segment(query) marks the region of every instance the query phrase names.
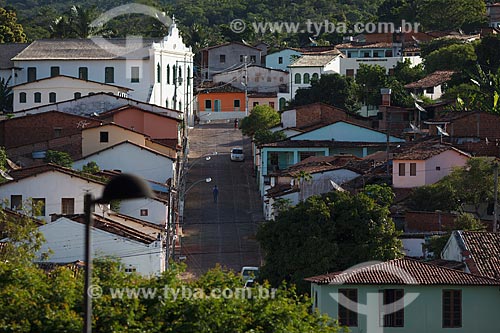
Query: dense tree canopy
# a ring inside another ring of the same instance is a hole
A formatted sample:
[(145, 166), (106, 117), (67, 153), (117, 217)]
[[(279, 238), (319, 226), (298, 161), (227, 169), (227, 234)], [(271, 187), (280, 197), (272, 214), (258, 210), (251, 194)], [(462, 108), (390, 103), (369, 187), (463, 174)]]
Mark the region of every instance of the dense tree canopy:
[(0, 43), (21, 43), (26, 42), (26, 36), (24, 33), (22, 25), (17, 22), (17, 17), (15, 12), (11, 10), (7, 10), (0, 7)]
[[(282, 211), (275, 221), (270, 221), (262, 225), (257, 236), (265, 255), (265, 264), (262, 268), (262, 276), (274, 285), (279, 285), (283, 280), (296, 284), (301, 291), (308, 291), (308, 286), (303, 280), (304, 278), (325, 273), (344, 270), (355, 264), (370, 260), (387, 260), (400, 256), (401, 242), (397, 239), (398, 233), (391, 218), (387, 206), (379, 206), (374, 199), (363, 193), (356, 195), (339, 192), (331, 192), (323, 196), (313, 196), (286, 211)], [(389, 198), (384, 190), (377, 191), (373, 190), (370, 194), (385, 203)]]
[[(310, 311), (312, 305), (308, 297), (298, 295), (295, 290), (284, 285), (272, 290), (267, 284), (244, 290), (241, 278), (233, 273), (216, 268), (195, 280), (187, 282), (179, 279), (184, 267), (172, 264), (170, 270), (157, 277), (146, 277), (135, 274), (125, 273), (121, 264), (113, 259), (94, 259), (93, 283), (102, 293), (93, 298), (93, 332), (99, 333), (116, 332), (253, 332), (258, 333), (275, 332), (289, 333), (315, 332), (324, 333), (341, 331), (331, 319)], [(35, 253), (40, 247), (42, 239), (34, 222), (29, 218), (8, 218), (0, 208), (0, 224), (3, 234), (13, 240), (0, 250), (0, 332), (30, 333), (82, 332), (84, 275), (81, 268), (69, 266), (56, 267), (49, 271), (44, 271), (32, 262)]]

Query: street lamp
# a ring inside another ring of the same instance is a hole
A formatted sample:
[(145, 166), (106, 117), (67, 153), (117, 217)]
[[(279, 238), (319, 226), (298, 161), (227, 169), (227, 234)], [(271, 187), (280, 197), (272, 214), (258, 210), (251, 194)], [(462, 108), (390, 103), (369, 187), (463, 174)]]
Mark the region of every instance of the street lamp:
[(89, 294), (90, 290), (92, 271), (91, 260), (92, 262), (91, 247), (91, 228), (93, 224), (92, 209), (95, 204), (108, 204), (114, 200), (121, 200), (141, 198), (145, 197), (150, 198), (154, 197), (152, 190), (144, 180), (136, 176), (128, 174), (122, 174), (113, 177), (105, 187), (101, 198), (94, 199), (91, 193), (86, 193), (84, 197), (85, 238), (85, 276), (84, 299), (84, 333), (92, 333), (92, 300)]

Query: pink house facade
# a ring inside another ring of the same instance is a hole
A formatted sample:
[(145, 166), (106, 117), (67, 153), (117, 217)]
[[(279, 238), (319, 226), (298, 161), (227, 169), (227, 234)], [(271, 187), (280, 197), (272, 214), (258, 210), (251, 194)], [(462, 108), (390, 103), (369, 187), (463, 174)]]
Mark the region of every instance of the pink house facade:
[(133, 106), (124, 106), (119, 108), (100, 114), (100, 118), (104, 120), (113, 122), (119, 125), (144, 134), (153, 139), (180, 139), (180, 126), (181, 120), (168, 116), (168, 115), (156, 112), (152, 112)]
[(434, 184), (452, 172), (453, 168), (464, 167), (470, 155), (453, 147), (446, 145), (434, 145), (436, 146), (426, 147), (423, 149), (412, 149), (401, 154), (396, 153), (393, 159), (393, 188), (411, 188)]

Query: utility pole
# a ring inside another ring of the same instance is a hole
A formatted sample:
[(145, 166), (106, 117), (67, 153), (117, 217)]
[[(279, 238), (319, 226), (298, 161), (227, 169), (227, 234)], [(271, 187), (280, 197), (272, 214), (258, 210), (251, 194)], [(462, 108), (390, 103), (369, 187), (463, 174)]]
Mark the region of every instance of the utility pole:
[(493, 232), (497, 232), (498, 211), (498, 203), (497, 205), (498, 197), (498, 182), (499, 166), (497, 161), (495, 161), (493, 165), (494, 169), (494, 200), (493, 221)]
[(247, 61), (247, 57), (245, 54), (244, 59), (244, 66), (245, 84), (245, 116), (248, 116), (248, 80)]

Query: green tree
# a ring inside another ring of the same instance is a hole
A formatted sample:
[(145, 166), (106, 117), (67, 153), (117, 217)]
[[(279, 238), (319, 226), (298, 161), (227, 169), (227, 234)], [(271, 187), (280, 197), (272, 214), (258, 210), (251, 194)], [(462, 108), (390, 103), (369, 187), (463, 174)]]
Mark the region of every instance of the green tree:
[(272, 142), (280, 141), (286, 139), (286, 134), (280, 131), (273, 132), (268, 129), (260, 129), (255, 132), (254, 136), (254, 140), (257, 145), (259, 145)]
[(352, 78), (336, 74), (323, 74), (318, 81), (311, 81), (311, 88), (305, 89), (299, 89), (296, 93), (295, 97), (291, 104), (293, 106), (298, 106), (321, 102), (341, 108), (351, 112), (354, 112), (358, 110), (360, 106), (356, 98), (357, 86), (356, 82)]
[(395, 195), (390, 186), (386, 184), (378, 185), (380, 184), (372, 184), (364, 186), (363, 193), (374, 200), (377, 204), (383, 207), (389, 207), (392, 205)]
[(286, 211), (282, 212), (275, 221), (270, 221), (262, 224), (257, 233), (257, 237), (265, 254), (265, 263), (261, 270), (262, 277), (269, 280), (272, 285), (280, 285), (283, 280), (296, 284), (299, 291), (308, 291), (308, 285), (302, 280), (307, 277), (346, 269), (355, 264), (369, 260), (386, 260), (395, 258), (400, 256), (401, 243), (387, 207), (380, 206), (371, 198), (364, 194), (353, 195), (343, 192), (331, 192), (322, 196), (313, 196)]
[(498, 51), (500, 48), (500, 38), (496, 35), (488, 35), (481, 38), (480, 42), (475, 45), (475, 50), (477, 57), (477, 63), (482, 67), (488, 69), (488, 72), (497, 73), (500, 67), (500, 60), (498, 56)]
[(47, 163), (51, 163), (59, 165), (64, 167), (71, 168), (73, 163), (73, 161), (68, 153), (64, 152), (49, 150), (48, 150), (45, 157), (44, 162)]
[(393, 77), (398, 81), (404, 85), (413, 82), (417, 81), (425, 77), (425, 71), (423, 65), (419, 64), (415, 66), (412, 65), (409, 59), (406, 59), (402, 62), (398, 62), (394, 68), (394, 72)]
[(363, 101), (365, 105), (381, 105), (381, 99), (380, 88), (386, 88), (386, 83), (387, 77), (385, 68), (379, 65), (372, 65), (360, 64), (359, 68), (356, 75), (356, 82), (358, 86), (359, 91), (358, 92), (359, 100)]
[(425, 30), (452, 31), (452, 30), (463, 29), (467, 31), (472, 31), (482, 26), (486, 21), (486, 7), (484, 1), (470, 0), (420, 0), (417, 14), (419, 22), (423, 25)]
[(438, 182), (438, 183), (415, 188), (412, 192), (407, 202), (408, 208), (415, 211), (426, 211), (433, 212), (437, 210), (446, 211), (457, 211), (460, 207), (460, 202), (456, 195), (456, 193), (452, 187), (442, 182)]
[(82, 167), (82, 172), (90, 174), (95, 174), (99, 172), (101, 170), (95, 161), (91, 161)]
[(0, 81), (0, 113), (3, 113), (8, 112), (13, 110), (13, 94), (12, 89), (9, 84), (10, 80), (10, 78), (6, 80), (4, 79), (6, 78), (1, 78)]
[(254, 136), (257, 131), (261, 130), (265, 130), (275, 126), (280, 123), (280, 117), (277, 111), (267, 105), (258, 105), (251, 110), (250, 115), (242, 119), (239, 126), (243, 134), (250, 137)]
[(7, 155), (4, 147), (0, 146), (0, 170), (5, 171), (7, 170)]
[(27, 41), (26, 36), (24, 33), (23, 28), (17, 21), (17, 17), (15, 12), (11, 10), (7, 10), (0, 7), (0, 43), (23, 43)]
[(431, 73), (438, 70), (453, 70), (459, 72), (472, 68), (477, 58), (473, 44), (454, 44), (449, 46), (441, 48), (432, 52), (425, 57), (424, 62), (425, 68), (428, 73)]

